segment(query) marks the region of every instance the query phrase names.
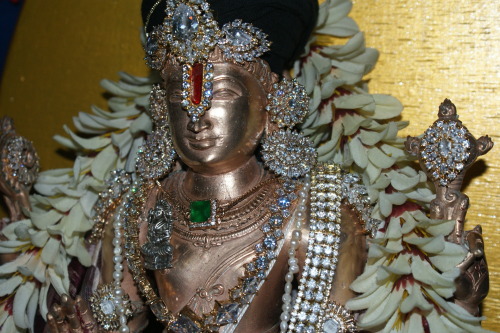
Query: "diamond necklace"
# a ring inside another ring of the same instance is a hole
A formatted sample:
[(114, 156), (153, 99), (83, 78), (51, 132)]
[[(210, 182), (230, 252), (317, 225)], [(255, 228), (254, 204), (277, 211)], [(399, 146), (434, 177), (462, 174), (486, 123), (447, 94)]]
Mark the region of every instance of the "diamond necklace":
[(133, 194), (126, 205), (127, 211), (124, 217), (126, 255), (131, 273), (140, 291), (145, 297), (152, 311), (160, 321), (173, 331), (187, 331), (191, 332), (216, 331), (221, 327), (230, 324), (235, 324), (242, 316), (274, 265), (276, 258), (284, 243), (284, 234), (282, 230), (291, 215), (289, 209), (297, 197), (295, 193), (297, 186), (296, 182), (289, 180), (281, 180), (282, 186), (277, 190), (278, 198), (275, 204), (270, 205), (269, 210), (271, 214), (268, 221), (261, 228), (264, 234), (264, 239), (255, 246), (256, 257), (249, 263), (245, 265), (245, 274), (237, 285), (229, 291), (229, 300), (224, 302), (217, 302), (215, 307), (210, 314), (204, 314), (202, 318), (195, 316), (188, 308), (184, 308), (178, 315), (173, 315), (167, 308), (164, 302), (153, 289), (146, 276), (146, 271), (142, 263), (139, 242), (139, 218), (144, 208), (148, 194), (156, 184), (151, 182), (144, 184), (137, 180), (131, 190)]
[(330, 300), (330, 295), (338, 261), (341, 229), (341, 216), (340, 207), (343, 199), (345, 204), (356, 212), (367, 234), (373, 234), (378, 228), (380, 221), (371, 218), (372, 208), (365, 187), (359, 184), (359, 175), (348, 173), (344, 175), (336, 164), (321, 164), (312, 172), (310, 180), (305, 180), (303, 191), (307, 191), (310, 186), (310, 211), (309, 236), (305, 263), (299, 283), (297, 297), (292, 307), (291, 292), (293, 275), (299, 271), (295, 253), (299, 243), (305, 217), (305, 203), (301, 199), (298, 204), (298, 219), (292, 235), (291, 247), (289, 251), (289, 271), (285, 276), (286, 285), (284, 294), (280, 327), (280, 332), (301, 332), (306, 333), (315, 332), (336, 333), (352, 332), (356, 331), (355, 321), (352, 313), (340, 305)]

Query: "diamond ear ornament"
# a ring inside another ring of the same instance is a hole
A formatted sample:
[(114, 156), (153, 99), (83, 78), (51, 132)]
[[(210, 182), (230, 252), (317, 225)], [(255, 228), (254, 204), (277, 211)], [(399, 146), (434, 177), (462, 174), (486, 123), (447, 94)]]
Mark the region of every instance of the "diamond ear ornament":
[(139, 148), (136, 163), (136, 171), (140, 174), (141, 178), (150, 180), (162, 178), (168, 174), (174, 163), (176, 155), (171, 139), (170, 131), (168, 126), (168, 122), (166, 100), (166, 91), (160, 88), (159, 84), (154, 84), (150, 97), (150, 110), (152, 119), (156, 129), (149, 135), (145, 143)]
[(317, 162), (317, 153), (311, 140), (306, 137), (300, 132), (290, 129), (302, 122), (308, 112), (309, 101), (309, 97), (304, 87), (295, 80), (289, 80), (284, 78), (282, 81), (273, 85), (272, 92), (267, 95), (268, 101), (266, 109), (270, 117), (271, 122), (277, 125), (279, 129), (268, 134), (262, 143), (262, 158), (266, 166), (275, 173), (281, 176), (292, 178), (298, 178), (307, 175)]
[(292, 178), (298, 178), (304, 176), (309, 173), (317, 161), (317, 153), (313, 145), (312, 141), (299, 132), (290, 130), (281, 129), (272, 133), (263, 140), (262, 145), (262, 158), (266, 166), (275, 173), (281, 176)]
[(185, 0), (179, 1), (167, 0), (166, 7), (166, 16), (162, 25), (155, 27), (152, 32), (148, 35), (146, 47), (146, 60), (149, 66), (155, 69), (160, 70), (168, 56), (173, 56), (176, 62), (182, 65), (183, 70), (182, 95), (182, 107), (188, 114), (192, 122), (196, 122), (210, 107), (213, 94), (213, 66), (206, 61), (217, 46), (221, 49), (226, 60), (238, 63), (245, 61), (253, 61), (269, 50), (270, 43), (267, 39), (267, 35), (250, 24), (238, 20), (225, 24), (220, 30), (214, 18), (208, 3), (202, 0)]
[(290, 80), (284, 79), (279, 83), (275, 83), (273, 86), (272, 92), (268, 94), (268, 104), (266, 108), (270, 116), (273, 123), (277, 124), (279, 128), (288, 127), (292, 127), (302, 122), (308, 112), (309, 102), (309, 97), (304, 87), (298, 83), (296, 79)]

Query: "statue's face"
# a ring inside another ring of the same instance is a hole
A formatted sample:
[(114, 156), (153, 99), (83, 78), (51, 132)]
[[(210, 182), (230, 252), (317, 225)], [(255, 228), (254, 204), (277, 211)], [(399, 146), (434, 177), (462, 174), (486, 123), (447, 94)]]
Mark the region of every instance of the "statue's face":
[(176, 151), (183, 162), (196, 172), (207, 174), (219, 174), (233, 170), (247, 162), (253, 155), (264, 130), (267, 119), (267, 115), (264, 109), (266, 101), (266, 94), (258, 80), (250, 73), (242, 67), (228, 63), (214, 63), (213, 97), (210, 109), (195, 123), (191, 122), (186, 111), (181, 108), (181, 80), (182, 70), (180, 66), (167, 66), (163, 73), (166, 79), (167, 100), (173, 143)]

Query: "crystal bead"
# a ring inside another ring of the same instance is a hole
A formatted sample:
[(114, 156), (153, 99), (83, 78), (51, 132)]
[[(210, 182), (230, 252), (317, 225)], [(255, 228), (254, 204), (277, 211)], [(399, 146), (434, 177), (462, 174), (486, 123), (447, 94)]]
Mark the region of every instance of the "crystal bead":
[(176, 321), (175, 321), (169, 326), (169, 330), (178, 333), (196, 333), (201, 332), (200, 328), (189, 318), (183, 315), (179, 315), (179, 316)]
[(220, 309), (218, 311), (216, 317), (216, 323), (219, 325), (226, 325), (230, 323), (234, 323), (236, 321), (238, 313), (239, 308), (239, 304), (235, 303), (230, 303), (228, 304), (222, 305)]
[(196, 17), (194, 10), (190, 7), (184, 4), (180, 4), (175, 10), (173, 16), (173, 32), (175, 36), (179, 39), (184, 40), (189, 40), (193, 39), (198, 31), (199, 23)]

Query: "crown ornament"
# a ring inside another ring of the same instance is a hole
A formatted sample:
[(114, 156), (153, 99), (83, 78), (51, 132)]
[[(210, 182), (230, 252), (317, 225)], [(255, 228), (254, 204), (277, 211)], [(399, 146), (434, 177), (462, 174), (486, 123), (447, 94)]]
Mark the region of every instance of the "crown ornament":
[(153, 28), (152, 32), (147, 36), (146, 53), (147, 64), (153, 69), (160, 70), (168, 57), (172, 58), (183, 68), (182, 85), (182, 106), (187, 112), (192, 122), (196, 122), (210, 107), (213, 94), (213, 66), (207, 62), (209, 56), (218, 46), (222, 51), (225, 60), (240, 63), (247, 61), (253, 61), (269, 50), (270, 43), (267, 39), (267, 35), (249, 23), (245, 23), (238, 19), (225, 25), (220, 29), (207, 2), (202, 0), (184, 0), (178, 1), (166, 0), (166, 15), (162, 24)]

